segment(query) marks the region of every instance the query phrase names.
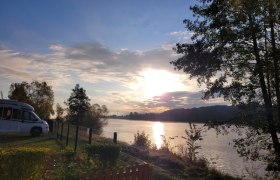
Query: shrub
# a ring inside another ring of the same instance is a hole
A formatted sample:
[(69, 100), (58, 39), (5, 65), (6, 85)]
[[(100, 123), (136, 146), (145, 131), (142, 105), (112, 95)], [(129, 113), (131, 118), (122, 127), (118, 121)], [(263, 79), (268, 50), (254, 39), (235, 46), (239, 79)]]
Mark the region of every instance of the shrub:
[(64, 160), (64, 163), (68, 165), (69, 163), (73, 161), (76, 154), (76, 152), (73, 152), (75, 151), (69, 149), (65, 149), (65, 150), (62, 155)]
[(198, 151), (196, 151), (202, 147), (198, 145), (197, 146), (197, 141), (202, 140), (202, 136), (201, 134), (202, 130), (201, 128), (197, 128), (195, 124), (189, 122), (189, 126), (190, 128), (188, 131), (186, 128), (185, 132), (187, 136), (185, 137), (182, 136), (182, 138), (186, 140), (187, 146), (187, 151), (186, 156), (185, 158), (191, 162), (197, 161), (196, 160), (196, 156), (198, 153)]
[(86, 146), (85, 150), (89, 158), (97, 157), (100, 161), (102, 164), (103, 168), (111, 167), (111, 166), (115, 165), (120, 155), (120, 146), (115, 144), (92, 144), (94, 145), (90, 145)]
[(10, 148), (12, 149), (1, 150), (0, 154), (0, 158), (1, 162), (5, 162), (6, 163), (1, 163), (0, 170), (0, 179), (18, 179), (19, 177), (23, 179), (28, 179), (31, 177), (35, 179), (40, 179), (41, 177), (41, 164), (43, 161), (44, 155), (47, 150), (48, 152), (48, 149), (40, 148), (34, 149), (36, 148), (14, 148), (16, 149)]
[(172, 140), (175, 138), (173, 137), (166, 138), (164, 135), (161, 135), (162, 141), (163, 143), (159, 150), (166, 152), (168, 152), (172, 153), (172, 149), (174, 148), (171, 147), (170, 140)]
[(141, 134), (138, 130), (137, 132), (134, 136), (134, 145), (144, 148), (150, 148), (151, 146), (151, 140), (149, 139), (149, 135), (147, 134), (145, 134), (144, 130)]

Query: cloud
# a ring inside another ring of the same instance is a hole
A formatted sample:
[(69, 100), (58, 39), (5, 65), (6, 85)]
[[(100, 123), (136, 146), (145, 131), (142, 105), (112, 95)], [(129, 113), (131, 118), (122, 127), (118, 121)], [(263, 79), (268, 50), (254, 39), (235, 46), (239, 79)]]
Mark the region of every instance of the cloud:
[[(4, 71), (14, 79), (49, 79), (61, 81), (61, 85), (65, 85), (75, 78), (80, 79), (89, 83), (95, 83), (99, 81), (117, 81), (123, 84), (127, 83), (141, 71), (146, 68), (148, 68), (172, 70), (174, 68), (168, 63), (175, 58), (174, 57), (175, 52), (171, 49), (163, 49), (161, 48), (145, 52), (122, 50), (118, 52), (115, 52), (106, 47), (101, 44), (95, 43), (90, 44), (84, 43), (69, 47), (58, 44), (52, 45), (49, 48), (52, 52), (43, 54), (27, 53), (22, 53), (9, 50), (0, 50), (1, 67), (13, 67), (13, 71)], [(15, 73), (15, 70), (21, 72), (21, 76), (19, 73)]]
[[(46, 81), (53, 86), (55, 93), (60, 95), (59, 99), (67, 99), (72, 89), (76, 83), (82, 84), (94, 101), (94, 103), (106, 104), (113, 112), (119, 111), (124, 112), (133, 111), (156, 111), (179, 107), (184, 107), (186, 108), (196, 106), (207, 105), (207, 103), (201, 100), (197, 93), (187, 92), (171, 92), (145, 101), (136, 90), (131, 89), (131, 83), (142, 77), (141, 73), (146, 69), (162, 70), (176, 74), (181, 78), (177, 80), (182, 82), (188, 86), (188, 91), (199, 91), (193, 81), (188, 80), (188, 76), (181, 72), (175, 71), (169, 62), (179, 57), (172, 49), (173, 44), (162, 45), (160, 48), (148, 51), (130, 51), (126, 49), (115, 51), (99, 43), (82, 43), (71, 46), (67, 46), (59, 44), (49, 46), (50, 52), (46, 53), (26, 53), (18, 52), (7, 49), (0, 49), (0, 83), (3, 77), (11, 83), (16, 82), (37, 80)], [(65, 93), (67, 88), (69, 93)]]
[(33, 54), (25, 54), (8, 50), (0, 50), (0, 77), (2, 77), (10, 80), (12, 84), (14, 82), (30, 81), (34, 80), (45, 81), (49, 82), (54, 86), (62, 86), (69, 83), (69, 79), (64, 74), (64, 69), (57, 65), (58, 63), (53, 61), (51, 57), (47, 55)]
[(166, 107), (170, 109), (175, 108), (188, 108), (205, 106), (216, 105), (223, 105), (228, 104), (222, 100), (224, 99), (216, 99), (211, 101), (207, 101), (202, 99), (202, 92), (193, 92), (183, 91), (179, 91), (177, 92), (172, 92), (166, 93), (160, 96), (153, 97), (152, 99), (148, 100), (144, 103), (144, 106), (149, 107), (162, 107), (162, 106)]
[(78, 44), (74, 46), (68, 47), (60, 45), (53, 45), (49, 47), (53, 52), (52, 54), (48, 55), (48, 57), (42, 60), (41, 58), (37, 59), (38, 63), (46, 63), (50, 66), (52, 64), (58, 66), (63, 67), (67, 69), (73, 73), (80, 79), (86, 82), (91, 83), (95, 83), (100, 81), (104, 81), (113, 82), (111, 81), (121, 82), (122, 85), (127, 86), (141, 71), (146, 68), (155, 69), (161, 69), (175, 72), (169, 62), (177, 58), (179, 56), (173, 51), (171, 45), (169, 49), (165, 46), (160, 48), (149, 51), (141, 52), (143, 51), (131, 51), (124, 49), (116, 52), (101, 44), (95, 43), (89, 44), (88, 42), (83, 44)]
[(219, 105), (229, 105), (229, 103), (225, 102), (222, 98), (218, 98), (212, 99), (207, 101), (202, 99), (202, 92), (177, 91), (179, 92), (169, 92), (164, 94), (160, 96), (156, 96), (150, 99), (144, 101), (132, 100), (131, 98), (119, 93), (114, 93), (115, 98), (116, 98), (114, 102), (115, 103), (124, 107), (127, 109), (127, 112), (133, 112), (135, 111), (144, 113), (149, 112), (160, 112), (171, 109), (178, 108), (183, 108), (187, 109), (189, 108), (206, 106)]
[(169, 35), (178, 37), (179, 40), (184, 42), (185, 43), (189, 43), (193, 42), (191, 40), (191, 38), (193, 34), (193, 32), (189, 31), (173, 31), (175, 32), (170, 32)]

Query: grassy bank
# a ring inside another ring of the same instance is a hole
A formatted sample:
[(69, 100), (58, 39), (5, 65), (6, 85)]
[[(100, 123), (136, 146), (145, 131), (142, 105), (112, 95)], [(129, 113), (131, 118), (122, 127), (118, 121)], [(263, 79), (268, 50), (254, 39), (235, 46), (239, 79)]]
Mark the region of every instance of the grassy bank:
[[(212, 169), (208, 169), (206, 162), (187, 163), (179, 157), (171, 153), (155, 150), (146, 150), (134, 146), (130, 146), (124, 143), (119, 143), (121, 150), (119, 157), (114, 165), (106, 167), (96, 158), (90, 159), (85, 152), (86, 143), (79, 142), (77, 154), (72, 151), (73, 147), (73, 140), (69, 140), (69, 147), (65, 147), (64, 143), (61, 142), (46, 135), (36, 138), (28, 136), (8, 135), (9, 136), (0, 135), (0, 179), (79, 179), (83, 173), (119, 167), (124, 167), (137, 164), (141, 164), (145, 162), (149, 163), (153, 169), (152, 174), (152, 179), (235, 179), (229, 176), (224, 175)], [(96, 144), (108, 144), (111, 140), (98, 138), (93, 142)]]
[[(7, 179), (11, 180), (26, 179), (48, 179), (52, 180), (55, 179), (59, 180), (64, 179), (80, 179), (82, 173), (121, 167), (144, 163), (141, 159), (135, 158), (125, 153), (121, 153), (114, 166), (105, 167), (103, 162), (98, 159), (89, 159), (88, 155), (85, 151), (87, 144), (84, 142), (80, 141), (78, 145), (77, 153), (73, 152), (74, 143), (73, 139), (69, 139), (69, 143), (67, 147), (65, 147), (65, 143), (45, 135), (36, 138), (23, 135), (15, 135), (12, 134), (8, 135), (0, 135), (0, 179)], [(112, 144), (110, 140), (106, 139), (95, 139), (95, 144)]]
[(39, 179), (44, 177), (48, 178), (49, 172), (56, 170), (56, 164), (60, 158), (59, 152), (61, 151), (59, 145), (55, 141), (51, 139), (47, 136), (43, 136), (35, 138), (32, 138), (28, 136), (8, 135), (0, 135), (0, 179)]

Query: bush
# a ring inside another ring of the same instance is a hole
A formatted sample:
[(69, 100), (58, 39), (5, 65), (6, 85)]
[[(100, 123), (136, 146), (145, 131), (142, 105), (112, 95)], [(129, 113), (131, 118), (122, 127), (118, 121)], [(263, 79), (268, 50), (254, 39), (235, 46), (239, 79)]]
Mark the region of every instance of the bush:
[(103, 168), (105, 168), (110, 167), (115, 165), (120, 155), (120, 146), (115, 144), (92, 144), (94, 145), (90, 145), (86, 146), (85, 150), (89, 158), (92, 158), (97, 157), (100, 161), (102, 164)]
[(189, 125), (190, 129), (188, 131), (186, 128), (185, 132), (187, 136), (185, 137), (182, 136), (183, 139), (185, 139), (188, 147), (187, 148), (187, 152), (185, 153), (186, 157), (185, 155), (186, 160), (190, 161), (191, 162), (195, 162), (197, 158), (198, 150), (199, 148), (200, 150), (201, 146), (197, 145), (197, 141), (203, 140), (202, 139), (202, 134), (201, 136), (202, 130), (201, 128), (197, 128), (196, 125), (190, 122), (189, 121)]
[(31, 177), (35, 179), (40, 179), (41, 177), (41, 164), (43, 161), (44, 155), (47, 150), (48, 152), (48, 149), (41, 148), (34, 149), (36, 148), (16, 148), (14, 149), (10, 148), (12, 149), (2, 150), (0, 148), (0, 158), (1, 162), (5, 162), (6, 163), (1, 163), (0, 170), (0, 179), (18, 179), (19, 177), (23, 179), (28, 179)]
[(175, 138), (173, 137), (166, 138), (164, 135), (161, 135), (161, 138), (163, 143), (160, 148), (159, 150), (164, 152), (171, 153), (173, 152), (173, 148), (171, 147), (170, 140), (172, 140)]
[(137, 132), (138, 133), (134, 135), (134, 145), (144, 148), (148, 148), (147, 149), (151, 147), (151, 140), (149, 139), (149, 135), (147, 134), (145, 134), (144, 130), (141, 134), (138, 130)]
[(76, 154), (76, 152), (73, 152), (75, 151), (69, 149), (65, 149), (65, 150), (62, 154), (64, 161), (64, 163), (68, 165), (69, 163), (73, 161)]

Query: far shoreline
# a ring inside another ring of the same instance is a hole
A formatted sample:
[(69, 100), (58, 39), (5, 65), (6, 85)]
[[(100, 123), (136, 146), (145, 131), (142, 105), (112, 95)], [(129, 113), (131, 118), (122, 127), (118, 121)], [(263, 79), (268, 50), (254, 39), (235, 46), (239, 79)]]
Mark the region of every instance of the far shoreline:
[(200, 124), (204, 124), (206, 123), (198, 122), (183, 121), (179, 121), (165, 120), (158, 120), (142, 119), (130, 119), (118, 118), (114, 118), (108, 117), (110, 118), (105, 118), (109, 120), (109, 119), (114, 120), (119, 120), (134, 121), (143, 121), (154, 122), (169, 123), (193, 123)]

